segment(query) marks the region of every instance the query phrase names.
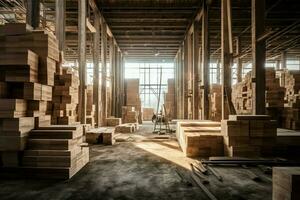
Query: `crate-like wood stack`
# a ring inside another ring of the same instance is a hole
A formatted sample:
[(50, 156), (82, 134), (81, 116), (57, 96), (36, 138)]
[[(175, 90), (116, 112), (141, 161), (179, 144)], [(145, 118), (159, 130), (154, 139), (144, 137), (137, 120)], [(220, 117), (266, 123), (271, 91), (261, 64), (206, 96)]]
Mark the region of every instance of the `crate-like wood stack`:
[(284, 85), (286, 89), (285, 98), (286, 104), (285, 102), (285, 107), (283, 113), (283, 118), (282, 125), (283, 127), (288, 129), (299, 130), (300, 128), (300, 72), (298, 71), (285, 71), (284, 74)]
[(117, 118), (110, 116), (112, 117), (106, 118), (106, 126), (113, 127), (117, 126), (121, 124), (122, 124), (122, 118)]
[(154, 109), (152, 108), (143, 108), (143, 120), (146, 121), (151, 121), (154, 113)]
[(300, 168), (298, 167), (275, 167), (274, 166), (272, 175), (273, 175), (272, 185), (272, 189), (273, 193), (272, 198), (274, 200), (281, 200), (285, 199), (292, 200), (296, 200), (300, 199), (300, 193), (299, 189), (300, 185)]
[(202, 157), (219, 156), (223, 156), (223, 138), (220, 126), (220, 122), (206, 121), (188, 121), (184, 120), (182, 121), (177, 121), (176, 128), (176, 136), (182, 150), (185, 156), (190, 157)]
[(166, 116), (171, 120), (176, 118), (175, 113), (175, 83), (174, 79), (168, 79), (168, 85), (167, 92), (165, 94), (164, 103), (166, 111)]
[(52, 92), (54, 81), (54, 74), (57, 69), (57, 65), (59, 61), (59, 54), (57, 42), (54, 36), (49, 33), (42, 31), (33, 31), (25, 24), (7, 24), (0, 27), (0, 44), (1, 48), (0, 61), (0, 86), (1, 90), (0, 95), (0, 140), (1, 162), (3, 166), (0, 171), (1, 174), (15, 174), (41, 178), (69, 178), (84, 166), (89, 161), (88, 148), (79, 147), (82, 142), (83, 126), (75, 127), (51, 126), (51, 115), (46, 115), (48, 105), (50, 105), (53, 99)]
[(142, 121), (141, 103), (141, 102), (139, 94), (139, 79), (126, 79), (125, 83), (126, 89), (126, 105), (129, 106), (134, 107), (136, 112), (137, 112), (138, 117), (138, 121), (141, 125)]
[(62, 70), (62, 74), (55, 74), (55, 85), (53, 89), (53, 105), (52, 109), (53, 113), (52, 118), (52, 124), (63, 125), (68, 125), (75, 124), (78, 120), (78, 94), (79, 80), (78, 76), (75, 71), (74, 71), (69, 67), (64, 67)]
[(274, 149), (276, 146), (277, 128), (277, 124), (275, 120), (271, 120), (271, 117), (267, 115), (230, 115), (228, 120), (222, 120), (221, 125), (222, 132), (224, 136), (224, 151), (225, 155), (229, 156), (254, 157), (258, 157), (262, 155), (268, 155), (272, 154)]
[(91, 127), (94, 127), (95, 123), (95, 105), (93, 103), (93, 87), (92, 85), (88, 85), (87, 88), (87, 92), (86, 109), (86, 123), (91, 125)]
[[(276, 71), (272, 68), (266, 68), (266, 93), (265, 91), (266, 99), (266, 110), (267, 114), (272, 116), (273, 119), (280, 121), (280, 118), (277, 117), (281, 115), (284, 105), (284, 100), (285, 88), (280, 86), (280, 79), (276, 77)], [(242, 82), (235, 84), (232, 88), (232, 100), (238, 115), (239, 114), (252, 114), (252, 89), (253, 87), (251, 81), (252, 76), (250, 71), (245, 76)]]
[(122, 123), (139, 123), (139, 112), (135, 110), (135, 107), (131, 106), (122, 106)]
[(221, 121), (222, 115), (221, 117), (222, 111), (222, 98), (221, 85), (217, 84), (211, 84), (210, 87), (210, 92), (209, 96), (210, 104), (210, 119), (214, 121)]

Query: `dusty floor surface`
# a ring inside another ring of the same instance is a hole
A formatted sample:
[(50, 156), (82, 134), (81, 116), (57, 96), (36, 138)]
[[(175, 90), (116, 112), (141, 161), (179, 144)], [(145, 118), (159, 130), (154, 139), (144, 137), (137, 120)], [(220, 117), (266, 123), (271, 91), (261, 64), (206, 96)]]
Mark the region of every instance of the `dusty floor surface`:
[[(180, 150), (176, 141), (172, 135), (169, 139), (157, 139), (151, 132), (152, 124), (145, 124), (135, 135), (124, 134), (116, 136), (119, 141), (113, 146), (93, 145), (90, 150), (90, 162), (77, 174), (71, 180), (65, 181), (33, 180), (0, 180), (0, 199), (63, 199), (147, 199), (208, 199), (201, 189), (195, 184), (191, 185), (182, 180), (176, 171), (184, 172), (188, 178), (189, 172), (189, 162), (192, 159), (185, 158)], [(219, 182), (213, 175), (208, 176), (210, 183), (206, 186), (219, 200), (230, 199), (235, 199), (240, 200), (247, 199), (251, 200), (262, 199), (266, 200), (271, 199), (272, 194), (270, 177), (264, 175), (257, 169), (245, 169), (230, 167), (214, 167), (223, 177), (223, 182)], [(259, 175), (262, 179), (260, 182), (252, 181), (249, 171)]]

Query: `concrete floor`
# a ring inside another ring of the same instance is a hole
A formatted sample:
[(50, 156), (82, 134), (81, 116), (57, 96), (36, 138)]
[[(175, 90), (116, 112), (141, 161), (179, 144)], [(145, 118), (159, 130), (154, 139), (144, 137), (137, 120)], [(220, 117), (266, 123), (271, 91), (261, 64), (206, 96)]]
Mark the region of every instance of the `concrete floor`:
[[(180, 150), (176, 141), (172, 135), (169, 139), (155, 139), (155, 135), (151, 134), (152, 124), (146, 124), (135, 134), (123, 134), (117, 136), (118, 141), (124, 141), (116, 143), (114, 146), (93, 145), (90, 150), (90, 163), (86, 166), (70, 180), (66, 181), (32, 180), (0, 180), (0, 199), (63, 199), (161, 199), (208, 199), (201, 189), (195, 185), (191, 185), (184, 182), (176, 172), (178, 170), (184, 172), (188, 177), (189, 173), (189, 163), (191, 159), (185, 158)], [(235, 199), (239, 200), (248, 199), (254, 200), (259, 199), (269, 200), (272, 197), (270, 177), (265, 176), (257, 169), (244, 169), (232, 167), (214, 167), (223, 176), (224, 182), (219, 182), (212, 174), (208, 178), (210, 182), (207, 188), (219, 199)], [(256, 182), (251, 179), (249, 171), (256, 173), (262, 178), (262, 182)]]

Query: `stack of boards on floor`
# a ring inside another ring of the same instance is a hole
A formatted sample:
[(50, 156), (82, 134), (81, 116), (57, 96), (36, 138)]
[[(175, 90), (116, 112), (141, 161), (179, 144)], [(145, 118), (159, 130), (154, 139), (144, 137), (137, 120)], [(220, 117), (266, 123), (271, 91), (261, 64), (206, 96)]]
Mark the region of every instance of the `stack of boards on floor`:
[[(49, 178), (66, 179), (70, 178), (84, 166), (89, 160), (89, 150), (83, 142), (83, 126), (78, 123), (76, 123), (77, 119), (71, 120), (63, 120), (63, 125), (51, 125), (51, 115), (55, 116), (59, 113), (66, 117), (71, 109), (67, 109), (68, 105), (78, 101), (78, 95), (76, 95), (78, 84), (75, 77), (69, 73), (67, 69), (63, 70), (60, 65), (61, 59), (57, 41), (54, 35), (45, 31), (38, 30), (34, 30), (26, 24), (6, 24), (0, 27), (0, 109), (0, 135), (1, 175), (6, 175), (25, 176), (39, 178)], [(59, 109), (51, 106), (58, 104), (59, 102)], [(60, 118), (57, 122), (62, 122)]]

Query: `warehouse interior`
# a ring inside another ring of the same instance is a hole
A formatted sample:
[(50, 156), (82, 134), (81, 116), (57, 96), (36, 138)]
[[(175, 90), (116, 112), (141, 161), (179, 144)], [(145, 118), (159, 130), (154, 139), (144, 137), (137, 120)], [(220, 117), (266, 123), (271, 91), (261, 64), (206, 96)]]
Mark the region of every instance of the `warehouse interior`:
[(0, 0), (0, 199), (162, 199), (283, 200), (300, 200), (300, 128), (300, 2), (295, 0), (73, 0)]

